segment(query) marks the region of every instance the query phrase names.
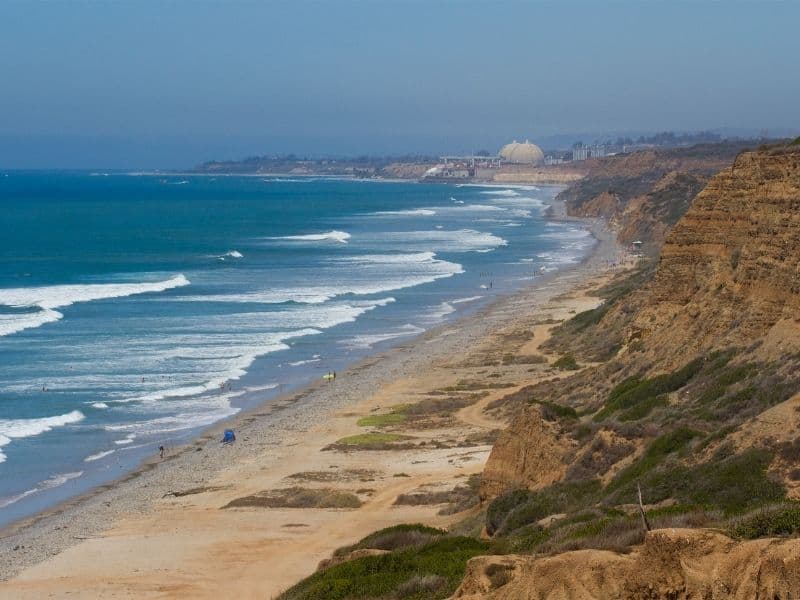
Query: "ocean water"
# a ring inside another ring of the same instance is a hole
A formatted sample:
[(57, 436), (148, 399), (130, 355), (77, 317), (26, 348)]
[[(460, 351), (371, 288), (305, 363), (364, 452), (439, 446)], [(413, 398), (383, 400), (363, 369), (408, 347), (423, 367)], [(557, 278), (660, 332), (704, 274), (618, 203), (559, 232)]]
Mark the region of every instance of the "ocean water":
[(465, 186), (324, 179), (139, 175), (66, 172), (48, 173), (0, 172), (0, 524), (9, 522), (119, 476), (163, 445), (171, 448), (210, 425), (250, 405), (300, 385), (472, 310), (549, 272), (579, 261), (594, 242), (588, 232), (575, 224), (549, 221), (544, 213), (557, 188)]

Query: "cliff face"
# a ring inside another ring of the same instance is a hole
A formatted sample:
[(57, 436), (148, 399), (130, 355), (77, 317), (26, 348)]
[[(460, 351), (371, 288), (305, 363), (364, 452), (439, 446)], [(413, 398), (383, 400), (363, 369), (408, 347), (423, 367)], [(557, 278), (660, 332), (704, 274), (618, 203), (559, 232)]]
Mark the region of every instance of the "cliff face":
[(514, 426), (502, 432), (493, 448), (489, 459), (483, 473), (480, 492), (482, 498), (492, 498), (510, 487), (524, 487), (534, 489), (550, 484), (562, 478), (566, 470), (563, 458), (569, 446), (569, 442), (562, 437), (554, 424), (543, 420), (538, 410), (531, 408), (520, 410), (516, 417)]
[[(766, 539), (768, 535), (800, 534), (800, 513), (791, 501), (800, 495), (800, 141), (793, 144), (744, 153), (710, 180), (680, 220), (667, 234), (654, 275), (644, 269), (624, 282), (615, 282), (602, 293), (607, 305), (579, 315), (560, 327), (551, 351), (576, 353), (579, 363), (593, 352), (595, 364), (569, 377), (529, 386), (508, 397), (505, 412), (517, 415), (495, 445), (485, 469), (483, 493), (496, 533), (517, 555), (474, 558), (455, 598), (519, 600), (546, 597), (593, 598), (797, 598), (800, 587), (800, 539)], [(548, 403), (568, 405), (577, 411), (547, 423), (537, 406)], [(605, 215), (617, 205), (615, 198), (602, 194), (586, 208)], [(638, 519), (637, 491), (654, 528), (646, 534)], [(742, 537), (765, 537), (739, 542), (704, 527)], [(587, 336), (601, 341), (581, 345)], [(615, 338), (604, 346), (603, 337)]]
[[(624, 376), (655, 375), (679, 369), (692, 359), (730, 348), (742, 348), (741, 362), (773, 363), (769, 374), (784, 385), (786, 395), (793, 391), (793, 375), (788, 374), (800, 352), (800, 145), (776, 150), (745, 153), (711, 180), (666, 239), (654, 277), (643, 289), (630, 291), (597, 318), (597, 323), (586, 328), (570, 330), (559, 342), (559, 352), (581, 348), (581, 339), (614, 337), (620, 339), (620, 348), (610, 361), (555, 384), (541, 384), (530, 394), (592, 411)], [(533, 488), (559, 480), (569, 467), (567, 436), (542, 421), (538, 411), (520, 404), (519, 416), (497, 441), (485, 469), (484, 497), (492, 497), (504, 489), (521, 486)], [(692, 395), (680, 394), (670, 400), (670, 404), (690, 404)], [(755, 376), (751, 385), (767, 386)], [(746, 415), (743, 408), (734, 417)], [(697, 383), (698, 395), (704, 387)]]
[(645, 241), (645, 250), (652, 254), (656, 254), (669, 230), (685, 212), (695, 195), (704, 187), (710, 176), (732, 163), (737, 154), (745, 149), (745, 144), (727, 142), (664, 150), (639, 151), (628, 155), (613, 156), (592, 161), (585, 178), (573, 184), (559, 196), (567, 204), (569, 215), (590, 217), (603, 216), (618, 230), (620, 242), (629, 243), (638, 240)]
[(777, 326), (788, 338), (797, 332), (800, 315), (800, 148), (743, 153), (732, 166), (721, 171), (696, 198), (691, 208), (667, 237), (654, 279), (647, 289), (643, 304), (629, 332), (629, 340), (639, 339), (647, 349), (646, 358), (662, 366), (674, 365), (693, 353), (709, 348), (750, 344)]
[(662, 598), (717, 600), (796, 599), (800, 584), (800, 540), (758, 540), (737, 543), (723, 535), (706, 531), (679, 529), (665, 529), (650, 533), (638, 551), (627, 556), (605, 551), (580, 550), (540, 559), (518, 556), (491, 556), (474, 558), (469, 562), (465, 579), (453, 598), (464, 600), (532, 600), (540, 598), (568, 598), (575, 600), (602, 598), (626, 600)]

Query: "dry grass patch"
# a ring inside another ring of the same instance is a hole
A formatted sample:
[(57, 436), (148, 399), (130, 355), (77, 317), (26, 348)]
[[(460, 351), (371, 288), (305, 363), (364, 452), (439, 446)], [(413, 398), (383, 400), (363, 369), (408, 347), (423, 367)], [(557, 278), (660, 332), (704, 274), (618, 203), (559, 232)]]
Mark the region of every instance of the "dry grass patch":
[(439, 511), (439, 515), (446, 515), (455, 514), (476, 506), (479, 502), (480, 474), (471, 475), (466, 484), (461, 484), (449, 490), (419, 489), (413, 492), (399, 495), (394, 502), (395, 505), (422, 506), (442, 504), (447, 504)]
[(320, 482), (330, 482), (346, 480), (349, 481), (362, 481), (360, 482), (372, 481), (380, 474), (378, 471), (367, 469), (345, 469), (343, 470), (319, 471), (312, 471), (300, 472), (289, 475), (287, 479), (294, 480)]
[(356, 508), (360, 507), (362, 503), (356, 495), (352, 493), (333, 489), (313, 489), (298, 487), (291, 487), (282, 489), (261, 491), (253, 495), (237, 498), (221, 508)]

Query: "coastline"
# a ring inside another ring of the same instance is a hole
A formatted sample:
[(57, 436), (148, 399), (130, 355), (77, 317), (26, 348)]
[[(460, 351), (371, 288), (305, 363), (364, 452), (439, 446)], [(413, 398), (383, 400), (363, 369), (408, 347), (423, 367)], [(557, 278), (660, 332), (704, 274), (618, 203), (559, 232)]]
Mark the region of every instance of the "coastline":
[[(495, 301), (461, 320), (445, 323), (408, 342), (359, 361), (342, 374), (333, 385), (317, 382), (218, 424), (162, 461), (153, 458), (121, 479), (5, 529), (0, 550), (0, 577), (7, 579), (24, 571), (21, 577), (0, 587), (12, 586), (17, 594), (38, 593), (69, 564), (84, 552), (97, 552), (89, 546), (102, 546), (134, 523), (140, 527), (156, 513), (171, 512), (182, 502), (194, 506), (202, 495), (201, 510), (216, 513), (222, 497), (242, 493), (248, 482), (225, 489), (215, 499), (211, 493), (165, 501), (169, 493), (214, 486), (220, 481), (231, 482), (258, 461), (258, 471), (279, 473), (295, 452), (290, 448), (306, 445), (317, 458), (331, 435), (352, 430), (355, 419), (340, 414), (343, 409), (369, 411), (376, 398), (386, 398), (387, 388), (430, 371), (430, 365), (457, 356), (461, 349), (482, 344), (497, 331), (519, 320), (521, 313), (537, 318), (547, 303), (605, 272), (608, 261), (620, 252), (610, 232), (599, 222), (587, 223), (599, 242), (582, 263), (545, 277), (525, 289)], [(221, 430), (228, 427), (236, 428), (239, 443), (223, 448), (218, 443)], [(478, 472), (489, 453), (490, 445), (483, 448), (467, 470)], [(276, 590), (309, 570), (305, 563), (298, 572), (289, 574)], [(340, 545), (332, 536), (333, 548), (321, 544), (313, 560)], [(389, 487), (402, 491), (417, 480), (415, 476)], [(436, 519), (431, 507), (424, 507), (420, 518)], [(341, 534), (352, 542), (357, 538), (357, 531), (348, 529)], [(338, 430), (322, 435), (322, 429), (340, 421)], [(295, 509), (292, 518), (299, 518), (307, 509)], [(169, 554), (162, 556), (165, 566), (172, 566)], [(97, 589), (86, 588), (87, 597), (96, 596)], [(310, 434), (320, 435), (320, 440), (309, 441)], [(333, 454), (324, 457), (336, 463)], [(141, 588), (134, 595), (141, 598)], [(236, 511), (237, 515), (254, 514)]]

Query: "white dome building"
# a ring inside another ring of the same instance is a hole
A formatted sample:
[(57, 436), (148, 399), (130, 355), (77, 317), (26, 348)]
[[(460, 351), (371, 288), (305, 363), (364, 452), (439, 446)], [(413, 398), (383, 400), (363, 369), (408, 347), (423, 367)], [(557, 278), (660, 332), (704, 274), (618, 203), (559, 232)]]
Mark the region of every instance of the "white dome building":
[(526, 140), (523, 144), (515, 141), (506, 145), (499, 151), (499, 155), (507, 162), (515, 164), (524, 164), (539, 165), (544, 162), (544, 155), (542, 149)]

